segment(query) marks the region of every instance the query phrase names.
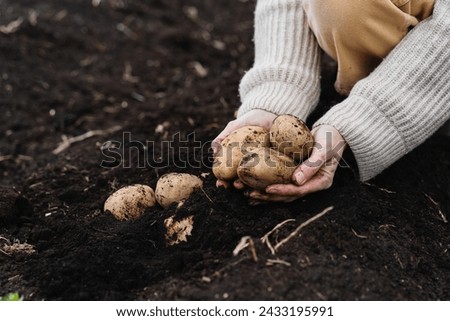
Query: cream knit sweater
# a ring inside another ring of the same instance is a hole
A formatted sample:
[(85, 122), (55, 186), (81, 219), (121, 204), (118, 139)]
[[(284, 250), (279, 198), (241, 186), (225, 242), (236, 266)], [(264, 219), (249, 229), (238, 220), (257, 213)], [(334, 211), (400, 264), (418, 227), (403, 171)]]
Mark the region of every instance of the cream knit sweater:
[[(335, 127), (345, 139), (352, 150), (358, 163), (360, 177), (362, 181), (369, 180), (416, 147), (434, 133), (450, 116), (450, 0), (436, 0), (433, 15), (416, 26), (376, 69), (366, 78), (358, 82), (346, 100), (330, 109), (314, 126), (327, 124)], [(243, 78), (240, 85), (240, 92), (242, 104), (238, 112), (238, 117), (253, 109), (262, 109), (278, 114), (292, 114), (305, 120), (318, 103), (320, 90), (320, 49), (307, 24), (302, 7), (302, 0), (259, 0), (255, 14), (255, 62), (253, 67)]]

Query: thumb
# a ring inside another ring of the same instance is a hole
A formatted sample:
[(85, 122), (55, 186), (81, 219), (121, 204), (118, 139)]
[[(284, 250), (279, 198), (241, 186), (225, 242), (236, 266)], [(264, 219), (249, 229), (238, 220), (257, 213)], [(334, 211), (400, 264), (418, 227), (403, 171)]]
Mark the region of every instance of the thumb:
[(293, 174), (292, 179), (297, 185), (302, 185), (309, 180), (318, 172), (325, 162), (326, 158), (324, 153), (317, 148), (313, 148), (312, 153), (309, 158), (300, 165), (296, 169)]
[(239, 126), (235, 119), (234, 121), (230, 121), (220, 134), (212, 141), (211, 146), (213, 150), (214, 155), (215, 154), (219, 151), (220, 145), (222, 142), (232, 131), (236, 130)]

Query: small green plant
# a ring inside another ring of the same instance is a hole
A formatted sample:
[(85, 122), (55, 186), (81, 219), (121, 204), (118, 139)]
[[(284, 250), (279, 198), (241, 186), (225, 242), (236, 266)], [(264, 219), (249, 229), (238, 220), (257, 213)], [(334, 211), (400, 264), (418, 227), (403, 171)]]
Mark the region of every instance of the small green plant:
[(19, 293), (15, 292), (13, 293), (9, 293), (6, 295), (2, 297), (0, 297), (0, 301), (22, 301), (23, 299), (23, 298)]

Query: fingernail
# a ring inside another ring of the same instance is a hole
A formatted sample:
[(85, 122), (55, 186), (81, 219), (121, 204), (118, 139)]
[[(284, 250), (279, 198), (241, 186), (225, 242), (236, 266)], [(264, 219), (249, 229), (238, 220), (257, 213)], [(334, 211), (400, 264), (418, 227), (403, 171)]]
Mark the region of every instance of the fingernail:
[(302, 185), (304, 183), (305, 177), (303, 173), (301, 172), (300, 172), (296, 174), (295, 177), (296, 182), (298, 185)]
[(267, 193), (277, 193), (277, 189), (272, 187), (268, 187), (266, 190)]

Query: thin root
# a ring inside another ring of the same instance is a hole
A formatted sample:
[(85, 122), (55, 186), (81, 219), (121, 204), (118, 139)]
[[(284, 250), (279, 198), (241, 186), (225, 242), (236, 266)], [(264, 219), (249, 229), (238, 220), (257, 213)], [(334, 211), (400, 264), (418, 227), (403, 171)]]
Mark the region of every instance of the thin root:
[(260, 239), (262, 243), (267, 245), (273, 256), (275, 254), (275, 250), (270, 242), (269, 238), (271, 234), (272, 234), (279, 229), (284, 225), (290, 222), (292, 222), (296, 220), (294, 219), (288, 219), (276, 225), (272, 230), (267, 233), (262, 237)]
[(0, 248), (0, 252), (8, 256), (10, 256), (12, 255), (6, 252), (1, 249)]
[(366, 239), (369, 237), (364, 235), (358, 234), (353, 228), (351, 229), (353, 233), (357, 238)]
[(201, 189), (202, 191), (206, 197), (207, 197), (210, 202), (214, 204), (214, 202), (205, 191), (202, 187)]
[(277, 264), (279, 264), (284, 265), (289, 267), (290, 265), (291, 267), (291, 263), (288, 262), (280, 259), (268, 259), (266, 263), (267, 266), (271, 266)]
[(275, 245), (274, 249), (275, 253), (279, 248), (285, 244), (294, 237), (297, 236), (301, 229), (323, 216), (335, 208), (331, 206), (324, 210), (308, 220), (298, 226), (292, 233), (282, 240)]
[(448, 221), (445, 214), (442, 211), (439, 203), (435, 201), (432, 197), (427, 194), (424, 195), (433, 203), (433, 204), (438, 211), (438, 213), (444, 223), (448, 223)]
[(396, 192), (383, 188), (376, 186), (376, 185), (365, 182), (364, 185), (368, 186), (373, 187), (379, 190), (389, 194), (395, 194)]

